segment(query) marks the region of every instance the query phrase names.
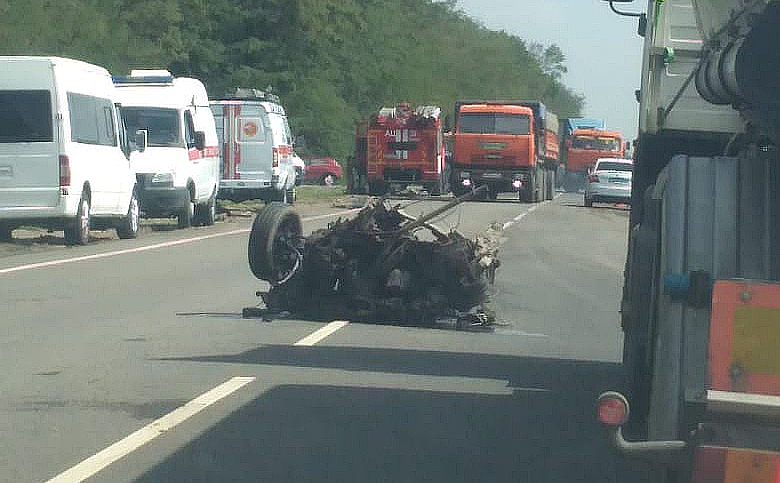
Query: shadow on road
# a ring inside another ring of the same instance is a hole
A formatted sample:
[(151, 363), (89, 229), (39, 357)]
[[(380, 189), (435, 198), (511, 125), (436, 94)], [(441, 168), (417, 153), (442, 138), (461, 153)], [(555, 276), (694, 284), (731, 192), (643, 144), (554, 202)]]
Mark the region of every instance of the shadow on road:
[(456, 393), (359, 386), (359, 375), (355, 375), (356, 386), (288, 384), (274, 387), (236, 411), (137, 479), (136, 483), (229, 481), (440, 482), (597, 482), (642, 481), (643, 468), (630, 467), (613, 455), (595, 419), (594, 400), (602, 389), (619, 387), (620, 371), (618, 364), (476, 354), (344, 347), (317, 347), (265, 346), (239, 354), (218, 356), (198, 356), (176, 360), (293, 366), (428, 375), (507, 379), (512, 387), (539, 387), (549, 391), (515, 391), (510, 395)]
[(211, 355), (155, 359), (164, 361), (217, 362), (235, 364), (255, 364), (309, 368), (320, 368), (355, 371), (436, 376), (453, 376), (507, 380), (511, 388), (536, 388), (563, 393), (586, 392), (594, 396), (587, 404), (591, 410), (597, 396), (604, 390), (620, 388), (621, 364), (611, 363), (486, 354), (359, 347), (327, 346), (315, 346), (265, 345), (239, 354)]

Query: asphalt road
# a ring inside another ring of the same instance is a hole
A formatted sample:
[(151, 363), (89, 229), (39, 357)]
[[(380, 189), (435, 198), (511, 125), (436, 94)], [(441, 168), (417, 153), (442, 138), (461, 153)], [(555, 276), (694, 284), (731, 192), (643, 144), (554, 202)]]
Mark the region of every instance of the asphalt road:
[[(493, 298), (501, 324), (492, 332), (463, 332), (442, 323), (437, 329), (365, 324), (326, 324), (307, 321), (241, 319), (241, 308), (256, 304), (255, 291), (265, 287), (251, 276), (245, 257), (250, 219), (198, 229), (151, 232), (136, 240), (111, 240), (84, 247), (46, 250), (0, 257), (0, 365), (4, 369), (0, 390), (0, 481), (38, 482), (50, 480), (80, 482), (321, 481), (510, 481), (514, 482), (637, 481), (643, 469), (624, 465), (609, 450), (594, 418), (594, 400), (601, 391), (621, 387), (621, 338), (617, 313), (627, 232), (627, 210), (606, 205), (583, 209), (581, 195), (564, 194), (552, 202), (532, 206), (511, 201), (467, 203), (439, 222), (473, 236), (493, 222), (503, 225), (505, 238)], [(321, 227), (335, 217), (324, 210), (303, 209), (305, 231)], [(440, 202), (423, 202), (406, 208), (412, 214), (429, 210)]]

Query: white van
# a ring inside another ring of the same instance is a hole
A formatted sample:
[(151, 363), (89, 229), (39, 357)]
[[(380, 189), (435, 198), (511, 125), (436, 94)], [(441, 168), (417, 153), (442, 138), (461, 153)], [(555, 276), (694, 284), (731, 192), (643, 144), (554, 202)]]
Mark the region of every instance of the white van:
[(255, 89), (239, 89), (233, 95), (210, 103), (215, 117), (223, 161), (219, 187), (219, 198), (241, 201), (249, 199), (259, 199), (292, 203), (295, 199), (296, 173), (293, 156), (293, 142), (284, 108), (280, 104), (277, 96)]
[[(106, 69), (80, 61), (53, 57), (0, 56), (0, 237), (9, 240), (13, 229), (23, 225), (41, 226), (51, 229), (64, 229), (66, 242), (70, 244), (87, 244), (91, 227), (102, 229), (115, 227), (120, 238), (134, 238), (138, 231), (138, 203), (135, 192), (135, 176), (129, 164), (130, 149), (111, 77)], [(141, 139), (139, 149), (144, 147)]]
[(132, 166), (136, 173), (142, 215), (153, 217), (177, 216), (180, 229), (194, 224), (211, 225), (215, 222), (216, 200), (219, 177), (219, 156), (217, 135), (205, 88), (199, 80), (188, 78), (175, 78), (166, 70), (133, 70), (128, 77), (114, 77), (126, 127), (131, 131), (140, 130), (147, 132), (147, 150), (132, 156)]

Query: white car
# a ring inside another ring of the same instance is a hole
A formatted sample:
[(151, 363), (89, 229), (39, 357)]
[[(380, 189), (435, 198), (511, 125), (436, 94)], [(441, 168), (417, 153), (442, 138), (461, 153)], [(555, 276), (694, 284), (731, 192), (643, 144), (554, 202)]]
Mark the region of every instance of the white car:
[(220, 159), (216, 129), (205, 88), (199, 80), (188, 78), (174, 78), (168, 71), (150, 70), (133, 70), (130, 76), (113, 78), (121, 100), (124, 120), (129, 129), (146, 131), (148, 138), (148, 146), (145, 152), (136, 154), (130, 159), (137, 177), (141, 211), (143, 215), (150, 217), (176, 216), (181, 229), (195, 224), (212, 225), (215, 221)]
[[(87, 244), (91, 228), (115, 227), (120, 238), (137, 237), (139, 208), (135, 187), (136, 181), (129, 161), (130, 147), (120, 113), (116, 92), (109, 73), (104, 68), (75, 60), (53, 57), (0, 56), (0, 238), (10, 239), (14, 229), (22, 225), (40, 226), (51, 229), (64, 229), (66, 242), (70, 244)], [(139, 150), (144, 149), (142, 136), (136, 144)]]
[(597, 160), (595, 167), (587, 176), (584, 198), (585, 207), (591, 207), (594, 202), (623, 203), (630, 204), (633, 166), (633, 161), (629, 159), (609, 158), (602, 158)]

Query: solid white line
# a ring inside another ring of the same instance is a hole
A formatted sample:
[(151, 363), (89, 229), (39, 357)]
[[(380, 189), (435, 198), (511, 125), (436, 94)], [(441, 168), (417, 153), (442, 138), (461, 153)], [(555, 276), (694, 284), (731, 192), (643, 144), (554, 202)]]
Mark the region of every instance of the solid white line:
[(312, 346), (350, 323), (346, 321), (335, 321), (326, 325), (309, 335), (301, 339), (294, 344), (296, 346)]
[(255, 380), (255, 377), (235, 377), (214, 388), (126, 437), (49, 480), (45, 483), (79, 483), (92, 476), (101, 470), (169, 430), (206, 408), (234, 392), (249, 383)]
[[(3, 274), (33, 269), (59, 265), (76, 262), (111, 257), (124, 254), (140, 252), (190, 243), (219, 237), (251, 232), (250, 228), (236, 230), (171, 241), (150, 245), (84, 256), (36, 263), (1, 269), (0, 274)], [(304, 218), (301, 221), (312, 221), (325, 218), (349, 214), (359, 211), (360, 209), (349, 210)]]

